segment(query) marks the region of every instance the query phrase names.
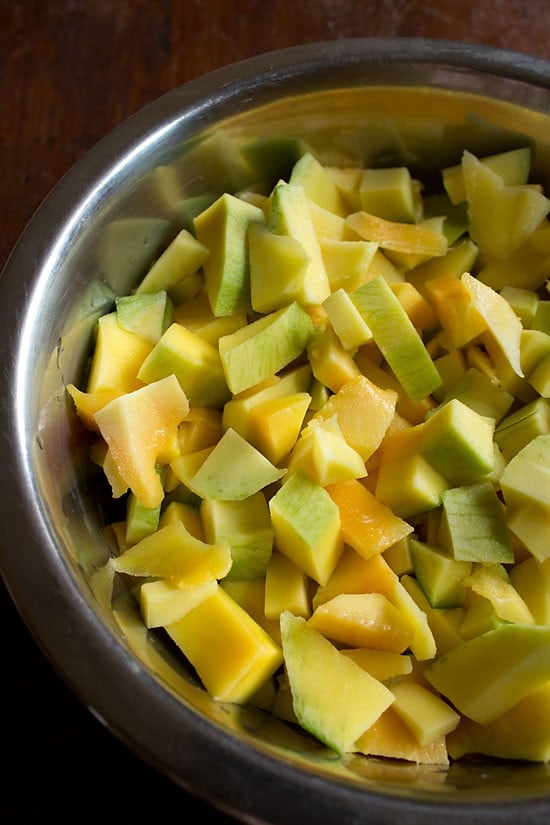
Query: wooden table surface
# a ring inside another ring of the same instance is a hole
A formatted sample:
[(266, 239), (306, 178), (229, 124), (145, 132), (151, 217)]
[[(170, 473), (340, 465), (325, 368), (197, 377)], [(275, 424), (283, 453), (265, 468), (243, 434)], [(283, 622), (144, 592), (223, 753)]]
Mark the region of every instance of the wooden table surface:
[[(37, 206), (60, 177), (110, 129), (157, 96), (204, 73), (255, 54), (308, 42), (363, 36), (403, 36), (441, 38), (491, 45), (550, 59), (550, 8), (547, 0), (367, 0), (145, 0), (0, 0), (0, 268)], [(42, 656), (2, 590), (2, 750), (11, 762), (7, 775), (3, 767), (2, 814), (4, 823), (31, 823), (53, 815), (58, 822), (129, 822), (160, 821), (172, 811), (189, 823), (209, 811), (213, 822), (232, 822), (174, 786), (125, 749), (84, 709)]]

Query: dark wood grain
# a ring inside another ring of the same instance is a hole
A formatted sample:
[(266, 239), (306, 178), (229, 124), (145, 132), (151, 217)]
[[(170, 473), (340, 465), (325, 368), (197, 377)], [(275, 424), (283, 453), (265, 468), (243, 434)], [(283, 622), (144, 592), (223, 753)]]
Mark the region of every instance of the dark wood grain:
[[(307, 42), (362, 36), (409, 36), (451, 39), (496, 46), (550, 59), (550, 15), (548, 0), (323, 0), (81, 0), (0, 0), (0, 268), (37, 206), (60, 177), (115, 125), (162, 93), (225, 64), (263, 52)], [(172, 810), (193, 823), (208, 809), (175, 787), (127, 751), (80, 704), (42, 656), (2, 590), (3, 752), (11, 762), (7, 773), (3, 769), (2, 813), (5, 823), (43, 821), (49, 814), (59, 822), (161, 821)], [(218, 812), (213, 821), (227, 821)]]

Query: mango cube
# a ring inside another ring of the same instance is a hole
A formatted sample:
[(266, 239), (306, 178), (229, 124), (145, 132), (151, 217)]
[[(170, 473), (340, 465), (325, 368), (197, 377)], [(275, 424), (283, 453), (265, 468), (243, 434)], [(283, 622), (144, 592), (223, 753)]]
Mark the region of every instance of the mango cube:
[(192, 664), (208, 692), (218, 701), (243, 704), (275, 673), (282, 663), (282, 652), (279, 646), (223, 588), (218, 586), (214, 594), (201, 602), (192, 610), (165, 629), (168, 634)]
[(327, 582), (343, 550), (340, 519), (338, 508), (324, 488), (299, 473), (290, 474), (283, 485), (270, 500), (269, 505), (274, 533), (275, 546), (317, 582), (323, 585)]

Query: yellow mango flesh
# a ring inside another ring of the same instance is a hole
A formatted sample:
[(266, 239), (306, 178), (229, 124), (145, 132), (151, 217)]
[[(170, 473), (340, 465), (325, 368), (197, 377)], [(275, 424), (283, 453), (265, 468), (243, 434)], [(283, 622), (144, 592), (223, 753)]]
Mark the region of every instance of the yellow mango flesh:
[(94, 414), (97, 425), (108, 446), (110, 455), (120, 475), (144, 507), (156, 507), (163, 499), (164, 493), (161, 481), (156, 470), (158, 456), (175, 440), (178, 426), (190, 411), (188, 401), (174, 375), (116, 398)]
[(387, 688), (348, 658), (344, 656), (306, 620), (286, 612), (281, 615), (281, 633), (287, 673), (296, 717), (303, 727), (339, 754), (355, 750), (355, 743), (363, 731), (370, 727), (391, 703), (393, 696)]
[(459, 726), (448, 738), (447, 743), (450, 755), (454, 760), (470, 753), (482, 754), (502, 759), (523, 760), (538, 762), (550, 762), (550, 681), (546, 684), (524, 697), (511, 708), (493, 721), (484, 725), (463, 717)]
[(223, 578), (230, 570), (232, 561), (230, 547), (225, 544), (209, 545), (192, 536), (181, 521), (175, 521), (161, 528), (128, 549), (120, 556), (110, 561), (116, 571), (144, 577), (152, 576), (165, 578), (178, 587), (194, 587)]
[(349, 648), (341, 650), (342, 654), (347, 656), (374, 677), (382, 681), (386, 681), (393, 678), (408, 675), (412, 672), (412, 661), (410, 655), (404, 654), (400, 654), (389, 651), (364, 648)]
[(364, 593), (362, 594), (341, 594), (318, 606), (309, 620), (309, 624), (329, 639), (353, 647), (367, 647), (401, 653), (408, 647), (414, 635), (414, 630), (410, 623), (402, 614), (382, 593)]
[(287, 557), (280, 553), (273, 553), (267, 566), (265, 582), (265, 601), (264, 612), (267, 619), (278, 620), (282, 612), (289, 610), (293, 615), (308, 618), (311, 613), (309, 590), (309, 581), (307, 575)]
[(342, 593), (356, 593), (377, 592), (387, 595), (392, 592), (398, 578), (381, 554), (375, 554), (367, 559), (358, 553), (351, 546), (346, 546), (327, 583), (318, 587), (313, 598), (313, 607), (315, 608), (321, 604)]
[(355, 549), (357, 553), (367, 559), (374, 555), (383, 551), (411, 533), (413, 529), (411, 525), (394, 514), (391, 509), (383, 504), (357, 480), (349, 480), (327, 486), (327, 491), (339, 509), (344, 541)]
[(301, 429), (306, 413), (311, 401), (309, 393), (303, 392), (281, 397), (268, 399), (252, 407), (249, 418), (249, 440), (258, 449), (274, 464), (279, 464), (290, 452), (295, 444)]
[(177, 621), (166, 627), (167, 633), (183, 652), (196, 670), (206, 689), (218, 701), (242, 703), (248, 700), (276, 671), (282, 663), (282, 650), (238, 603), (234, 601), (222, 587), (218, 586), (215, 593)]
[(418, 764), (447, 766), (449, 762), (446, 743), (444, 736), (421, 747), (408, 727), (390, 706), (380, 717), (377, 721), (360, 736), (356, 743), (357, 750), (365, 755), (386, 757), (393, 759), (401, 759)]
[(89, 394), (111, 390), (115, 390), (121, 393), (128, 393), (143, 386), (143, 382), (138, 379), (137, 375), (143, 361), (151, 352), (153, 345), (145, 339), (124, 329), (118, 324), (116, 311), (99, 318), (96, 339), (86, 390)]
[(166, 626), (173, 623), (195, 607), (204, 599), (213, 594), (217, 586), (217, 582), (213, 580), (197, 586), (183, 589), (164, 579), (144, 583), (140, 588), (139, 594), (140, 604), (140, 610), (147, 628)]
[(375, 242), (384, 249), (396, 252), (432, 257), (443, 256), (447, 250), (447, 242), (445, 236), (430, 226), (389, 221), (364, 212), (357, 212), (347, 217), (346, 224), (367, 241)]
[[(366, 461), (381, 443), (383, 437), (393, 418), (398, 395), (392, 390), (381, 389), (364, 376), (360, 375), (350, 379), (329, 399), (315, 417), (324, 420), (336, 414), (339, 425), (346, 440), (361, 456)], [(365, 428), (365, 421), (369, 421), (369, 426)]]
[(550, 208), (550, 200), (536, 189), (520, 186), (506, 186), (501, 177), (476, 158), (472, 153), (465, 151), (461, 160), (468, 206), (469, 226), (470, 235), (482, 252), (498, 257), (504, 257), (517, 249), (538, 226), (546, 216)]
[(404, 681), (391, 687), (395, 700), (392, 707), (395, 712), (409, 728), (420, 745), (424, 746), (448, 734), (457, 727), (460, 717), (451, 707), (434, 693), (417, 683)]

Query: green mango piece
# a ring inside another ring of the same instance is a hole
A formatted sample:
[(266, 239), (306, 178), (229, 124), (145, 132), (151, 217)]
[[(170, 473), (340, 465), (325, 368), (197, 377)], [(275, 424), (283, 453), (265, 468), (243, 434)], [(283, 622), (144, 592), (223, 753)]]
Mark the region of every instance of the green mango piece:
[(439, 531), (439, 540), (443, 547), (457, 560), (465, 561), (513, 563), (514, 554), (500, 501), (492, 484), (486, 480), (469, 485), (447, 489), (442, 494), (442, 513)]
[(414, 401), (428, 397), (441, 383), (441, 378), (418, 332), (413, 325), (395, 294), (382, 276), (377, 277), (351, 292), (351, 298), (371, 330), (375, 341), (409, 398)]
[(489, 724), (511, 708), (525, 696), (543, 686), (550, 678), (550, 627), (507, 623), (463, 643), (426, 667), (423, 676), (465, 716), (481, 724)]
[(233, 333), (223, 336), (219, 340), (219, 352), (228, 385), (232, 393), (236, 394), (255, 385), (279, 372), (302, 353), (314, 335), (315, 328), (310, 315), (295, 301), (287, 306), (252, 322)]
[(372, 725), (394, 700), (393, 694), (379, 681), (341, 652), (302, 618), (284, 610), (280, 618), (283, 653), (291, 692), (294, 711), (301, 726), (334, 751), (341, 755), (351, 751), (360, 735)]
[(196, 472), (187, 482), (187, 486), (203, 499), (211, 498), (226, 501), (241, 501), (255, 494), (265, 487), (281, 479), (287, 470), (277, 468), (234, 430), (228, 429), (207, 456)]
[(233, 195), (224, 194), (194, 219), (194, 227), (198, 241), (209, 250), (209, 254), (203, 265), (206, 286), (212, 310), (215, 316), (231, 315), (241, 310), (250, 311), (250, 279), (247, 234), (251, 222), (264, 222), (265, 218), (261, 209)]

